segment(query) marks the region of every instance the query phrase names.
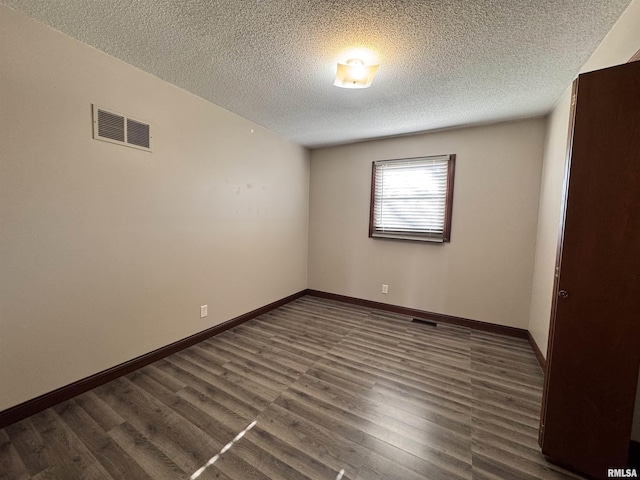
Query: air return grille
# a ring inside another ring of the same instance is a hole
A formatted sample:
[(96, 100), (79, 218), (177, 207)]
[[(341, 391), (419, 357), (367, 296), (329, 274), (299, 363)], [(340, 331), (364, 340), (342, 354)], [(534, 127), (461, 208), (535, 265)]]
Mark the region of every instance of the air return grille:
[(121, 142), (125, 142), (125, 118), (102, 110), (98, 110), (98, 136), (108, 139), (115, 140)]
[(127, 118), (127, 143), (141, 147), (148, 148), (150, 147), (150, 128), (148, 124), (138, 122)]
[(150, 125), (141, 121), (116, 113), (107, 111), (93, 104), (93, 137), (96, 139), (144, 150), (151, 151), (150, 138)]

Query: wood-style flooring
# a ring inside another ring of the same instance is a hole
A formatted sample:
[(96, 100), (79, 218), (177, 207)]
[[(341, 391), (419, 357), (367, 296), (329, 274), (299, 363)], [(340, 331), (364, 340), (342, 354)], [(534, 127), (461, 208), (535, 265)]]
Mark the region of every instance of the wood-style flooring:
[(562, 479), (579, 478), (545, 461), (536, 442), (543, 375), (527, 341), (443, 324), (435, 327), (413, 323), (407, 317), (307, 296), (27, 419), (0, 430), (0, 479), (27, 479), (189, 479), (201, 472), (199, 479), (365, 480), (472, 479)]

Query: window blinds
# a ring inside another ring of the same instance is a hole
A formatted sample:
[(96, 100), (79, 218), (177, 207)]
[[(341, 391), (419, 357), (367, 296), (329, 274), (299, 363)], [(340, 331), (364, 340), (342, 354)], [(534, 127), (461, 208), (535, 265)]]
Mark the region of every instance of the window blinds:
[(448, 241), (448, 205), (449, 171), (454, 156), (450, 155), (395, 160), (376, 161), (373, 165), (373, 194), (371, 236), (440, 242)]

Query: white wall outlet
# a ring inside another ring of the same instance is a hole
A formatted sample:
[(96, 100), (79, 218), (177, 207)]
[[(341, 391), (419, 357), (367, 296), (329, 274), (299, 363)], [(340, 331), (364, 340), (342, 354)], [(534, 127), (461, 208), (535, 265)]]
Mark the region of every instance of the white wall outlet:
[(208, 306), (206, 305), (202, 305), (200, 308), (200, 318), (204, 318), (207, 317), (208, 313)]
[(384, 284), (382, 286), (382, 293), (384, 294), (388, 294), (388, 285)]

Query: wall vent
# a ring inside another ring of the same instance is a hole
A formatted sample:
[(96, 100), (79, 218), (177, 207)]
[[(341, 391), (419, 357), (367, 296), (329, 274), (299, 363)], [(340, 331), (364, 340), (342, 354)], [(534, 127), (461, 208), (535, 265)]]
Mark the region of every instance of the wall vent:
[(93, 104), (93, 138), (99, 140), (105, 141), (148, 151), (151, 151), (151, 130), (149, 124), (139, 120), (111, 111), (107, 111)]

